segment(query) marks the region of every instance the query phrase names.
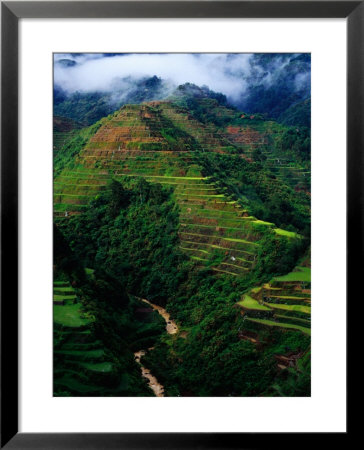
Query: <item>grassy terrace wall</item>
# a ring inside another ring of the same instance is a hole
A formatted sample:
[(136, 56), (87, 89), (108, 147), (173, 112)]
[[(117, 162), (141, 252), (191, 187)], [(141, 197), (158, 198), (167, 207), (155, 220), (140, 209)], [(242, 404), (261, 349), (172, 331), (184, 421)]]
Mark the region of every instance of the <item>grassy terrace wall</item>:
[[(84, 284), (85, 280), (72, 283), (78, 286), (75, 288), (67, 281), (58, 280), (54, 282), (53, 332), (54, 338), (54, 396), (96, 396), (100, 397), (140, 395), (149, 396), (154, 395), (140, 375), (140, 371), (128, 342), (124, 340), (121, 332), (122, 326), (116, 333), (110, 323), (113, 319), (109, 316), (101, 326), (100, 321), (100, 309), (91, 309), (95, 306), (95, 295), (91, 296), (91, 301), (94, 305), (90, 305), (90, 288), (93, 284)], [(153, 337), (153, 325), (138, 322), (137, 327), (138, 332), (134, 336), (134, 345), (148, 344)], [(85, 269), (86, 277), (95, 281), (93, 269)], [(161, 320), (156, 312), (158, 326), (162, 328), (165, 323)], [(118, 317), (119, 322), (123, 322), (123, 310), (119, 310)], [(110, 333), (115, 333), (116, 342), (109, 340)], [(107, 314), (107, 310), (103, 309), (101, 316)], [(151, 318), (151, 322), (155, 322), (155, 318)], [(159, 325), (160, 319), (163, 323)]]
[(311, 174), (309, 163), (304, 164), (298, 163), (296, 159), (287, 155), (287, 152), (279, 151), (275, 143), (285, 131), (284, 127), (275, 122), (261, 122), (255, 123), (248, 115), (239, 126), (227, 126), (224, 133), (225, 138), (236, 146), (247, 159), (255, 159), (259, 158), (265, 168), (270, 170), (275, 176), (285, 182), (292, 187), (298, 190), (310, 191)]
[(55, 116), (53, 119), (53, 151), (55, 156), (60, 149), (67, 143), (67, 141), (77, 134), (77, 130), (81, 127), (78, 124), (70, 119), (63, 117)]
[(254, 266), (261, 239), (268, 234), (280, 237), (284, 230), (275, 229), (274, 224), (260, 221), (248, 215), (247, 211), (222, 192), (207, 178), (202, 176), (201, 169), (194, 159), (194, 150), (222, 153), (228, 151), (230, 134), (240, 143), (252, 146), (255, 142), (265, 146), (266, 137), (257, 130), (250, 129), (244, 134), (240, 129), (224, 136), (213, 124), (206, 126), (193, 118), (186, 110), (174, 106), (168, 102), (152, 102), (144, 105), (128, 105), (102, 121), (102, 123), (73, 161), (64, 168), (54, 183), (54, 214), (60, 220), (81, 212), (84, 207), (103, 190), (108, 189), (108, 182), (113, 178), (126, 177), (144, 177), (147, 181), (160, 183), (173, 189), (175, 198), (180, 207), (180, 230), (181, 248), (199, 265), (206, 265), (219, 274), (225, 274), (233, 276), (243, 276)]
[(95, 339), (92, 329), (94, 318), (84, 311), (76, 292), (69, 282), (59, 281), (54, 281), (54, 306), (53, 310), (54, 322), (54, 387), (56, 396), (71, 395), (78, 396), (91, 395), (99, 395), (99, 391), (107, 386), (112, 387), (115, 376), (114, 364), (105, 351), (102, 342)]
[[(189, 128), (196, 118), (208, 127), (211, 135), (219, 140), (223, 153), (238, 152), (247, 160), (258, 160), (263, 164), (264, 168), (270, 170), (272, 174), (297, 190), (310, 191), (310, 184), (311, 178), (309, 157), (303, 155), (299, 155), (294, 144), (295, 138), (305, 136), (306, 130), (285, 126), (273, 121), (266, 120), (259, 114), (247, 114), (231, 109), (220, 104), (215, 100), (206, 98), (190, 102), (179, 101), (180, 104), (190, 109), (189, 120), (185, 126)], [(206, 150), (212, 151), (207, 143)], [(299, 156), (304, 156), (303, 161)], [(302, 144), (304, 139), (300, 139)]]
[(277, 327), (281, 329), (300, 331), (305, 334), (310, 334), (311, 312), (311, 271), (309, 267), (297, 266), (293, 271), (284, 276), (273, 278), (270, 282), (258, 287), (254, 288), (248, 293), (243, 295), (238, 304), (247, 320), (251, 321), (258, 326), (269, 327)]

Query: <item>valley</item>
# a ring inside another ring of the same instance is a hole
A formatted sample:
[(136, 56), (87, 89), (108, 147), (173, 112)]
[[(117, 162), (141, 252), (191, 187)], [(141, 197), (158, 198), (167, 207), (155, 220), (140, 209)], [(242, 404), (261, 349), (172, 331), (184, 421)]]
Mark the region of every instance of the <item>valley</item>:
[(260, 113), (246, 113), (221, 100), (217, 94), (193, 86), (193, 96), (187, 83), (165, 99), (127, 104), (87, 126), (66, 117), (56, 117), (54, 128), (54, 218), (56, 242), (54, 254), (54, 396), (310, 396), (311, 304), (311, 268), (310, 245), (311, 218), (310, 133), (306, 127), (286, 125)]
[[(148, 350), (154, 350), (152, 348), (145, 350), (140, 350), (134, 353), (135, 359), (137, 362), (141, 364), (142, 375), (144, 378), (148, 379), (148, 383), (151, 388), (157, 397), (163, 396), (164, 388), (158, 381), (150, 372), (147, 368), (144, 367), (141, 363), (141, 358), (145, 355)], [(152, 304), (148, 300), (144, 299), (139, 299), (149, 305), (162, 316), (166, 323), (166, 332), (169, 334), (174, 334), (178, 332), (178, 327), (174, 321), (170, 320), (170, 315), (165, 309), (160, 306)]]

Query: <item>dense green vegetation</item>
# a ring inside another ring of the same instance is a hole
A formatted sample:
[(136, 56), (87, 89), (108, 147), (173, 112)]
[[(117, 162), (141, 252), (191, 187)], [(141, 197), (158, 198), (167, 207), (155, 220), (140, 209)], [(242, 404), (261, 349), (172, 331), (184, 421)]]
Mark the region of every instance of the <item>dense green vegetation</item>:
[[(100, 195), (85, 211), (82, 215), (74, 216), (60, 225), (63, 233), (83, 264), (94, 267), (93, 281), (82, 286), (83, 303), (88, 313), (94, 317), (95, 338), (107, 343), (106, 347), (115, 355), (120, 347), (136, 350), (139, 345), (146, 349), (153, 342), (153, 338), (146, 343), (144, 336), (147, 330), (141, 326), (142, 338), (138, 339), (130, 302), (124, 290), (166, 306), (187, 333), (187, 338), (162, 335), (153, 348), (142, 360), (165, 387), (167, 395), (277, 395), (277, 388), (285, 392), (287, 388), (284, 378), (277, 374), (275, 356), (287, 339), (287, 331), (275, 331), (275, 339), (271, 340), (260, 330), (264, 351), (258, 351), (252, 343), (240, 338), (238, 333), (245, 328), (259, 330), (259, 326), (245, 320), (234, 306), (243, 290), (267, 279), (267, 274), (274, 272), (272, 265), (276, 259), (288, 265), (274, 271), (284, 273), (297, 258), (289, 239), (273, 239), (267, 236), (275, 247), (274, 252), (264, 244), (265, 252), (255, 270), (249, 277), (235, 279), (227, 277), (218, 279), (207, 269), (195, 268), (178, 249), (178, 211), (171, 197), (172, 192), (158, 184), (151, 184), (141, 179), (126, 179), (121, 183), (112, 181), (110, 190)], [(292, 352), (300, 352), (308, 345), (299, 332), (290, 331), (296, 338), (289, 338), (288, 348)], [(308, 388), (308, 378), (295, 372), (287, 377), (299, 378), (299, 383), (284, 395), (302, 395), (303, 390)], [(118, 356), (119, 363), (115, 367), (128, 373), (135, 366), (125, 357)], [(285, 261), (284, 253), (291, 256), (292, 261)], [(107, 275), (98, 268), (102, 268), (112, 275)], [(276, 244), (286, 242), (281, 249)], [(110, 362), (104, 358), (99, 364)], [(277, 258), (277, 250), (282, 255)], [(119, 309), (122, 314), (115, 314)]]
[(303, 127), (299, 128), (295, 127), (296, 128), (289, 128), (284, 131), (281, 136), (276, 142), (276, 146), (286, 155), (290, 155), (295, 158), (302, 161), (310, 161), (310, 132), (307, 127)]
[(301, 126), (310, 129), (311, 125), (311, 102), (310, 98), (305, 100), (297, 103), (291, 106), (286, 110), (279, 115), (279, 121), (283, 124), (290, 126)]
[[(130, 79), (121, 80), (121, 88), (116, 84), (112, 92), (78, 92), (68, 95), (58, 87), (55, 87), (54, 94), (54, 114), (60, 116), (69, 118), (86, 126), (90, 126), (104, 117), (119, 109), (123, 104), (132, 103), (139, 103), (164, 97), (165, 88), (161, 79), (155, 76), (141, 79), (134, 84)], [(125, 85), (133, 85), (125, 96)]]
[[(140, 302), (130, 298), (120, 282), (101, 270), (92, 271), (92, 276), (88, 275), (56, 226), (54, 230), (55, 243), (54, 252), (55, 257), (54, 290), (54, 396), (149, 396), (153, 394), (140, 376), (139, 366), (135, 363), (133, 352), (140, 345), (152, 345), (161, 333), (164, 327), (162, 319), (155, 313), (151, 313), (148, 319), (138, 320), (135, 312), (140, 306)], [(63, 295), (61, 305), (58, 293), (60, 290), (71, 295)]]
[(265, 170), (259, 162), (249, 162), (237, 156), (231, 156), (200, 152), (196, 156), (198, 161), (204, 169), (204, 175), (208, 176), (222, 189), (247, 208), (250, 214), (260, 218), (264, 221), (272, 221), (281, 228), (289, 230), (296, 230), (309, 237), (310, 232), (310, 197), (303, 192), (296, 192), (291, 188)]
[[(229, 106), (225, 96), (189, 83), (179, 87), (166, 102), (155, 101), (138, 105), (144, 99), (154, 99), (162, 84), (159, 78), (143, 80), (143, 89), (135, 89), (133, 103), (105, 117), (109, 100), (106, 94), (73, 94), (72, 98), (57, 92), (57, 112), (73, 119), (57, 119), (58, 144), (54, 154), (55, 229), (54, 234), (54, 395), (149, 396), (154, 394), (141, 376), (140, 365), (133, 353), (143, 350), (140, 362), (163, 384), (165, 396), (310, 396), (310, 324), (311, 316), (310, 279), (310, 132), (300, 117), (300, 103), (306, 115), (308, 106), (304, 93), (289, 95), (273, 108), (281, 80), (269, 90), (259, 84), (249, 93), (263, 92), (260, 105), (256, 100), (257, 112), (247, 114)], [(173, 334), (166, 333), (164, 318), (151, 309), (157, 305), (165, 309), (179, 329)], [(291, 89), (300, 70), (310, 62), (306, 59), (293, 59), (289, 63)], [(262, 57), (259, 63), (269, 69), (270, 59)], [(282, 118), (280, 123), (270, 120), (271, 115)], [(79, 122), (92, 125), (81, 129)]]
[[(178, 318), (190, 327), (186, 338), (166, 338), (156, 345), (153, 351), (145, 356), (145, 363), (164, 385), (168, 395), (207, 396), (241, 395), (245, 396), (276, 395), (309, 395), (309, 367), (300, 373), (295, 371), (282, 377), (276, 369), (275, 355), (290, 352), (298, 353), (307, 348), (310, 339), (300, 332), (277, 330), (272, 331), (259, 330), (259, 325), (244, 319), (238, 310), (234, 309), (231, 286), (216, 282), (208, 286), (204, 283), (198, 294), (186, 302), (186, 308), (173, 302), (170, 307)], [(255, 344), (241, 337), (240, 332), (254, 332), (259, 336), (260, 346), (259, 351)], [(292, 378), (296, 381), (290, 385), (286, 380)]]
[(86, 93), (79, 93), (77, 92), (70, 97), (64, 98), (62, 102), (55, 104), (54, 110), (55, 114), (69, 118), (82, 123), (86, 126), (89, 126), (113, 112), (117, 107), (116, 105), (112, 105), (108, 96), (106, 96), (102, 93), (98, 92)]
[(124, 178), (123, 184), (115, 181), (111, 182), (110, 189), (95, 199), (82, 215), (73, 216), (60, 227), (69, 240), (71, 246), (81, 259), (85, 266), (102, 267), (118, 279), (129, 292), (152, 301), (158, 300), (158, 304), (165, 305), (167, 300), (173, 293), (179, 282), (184, 276), (187, 259), (178, 248), (178, 211), (171, 197), (171, 191), (161, 185), (148, 183), (143, 179)]
[(83, 128), (68, 139), (66, 141), (62, 147), (61, 151), (55, 152), (53, 161), (54, 167), (54, 175), (57, 176), (62, 170), (66, 166), (72, 166), (74, 159), (79, 153), (86, 144), (93, 134), (99, 129), (102, 124), (102, 121), (99, 122), (87, 128)]

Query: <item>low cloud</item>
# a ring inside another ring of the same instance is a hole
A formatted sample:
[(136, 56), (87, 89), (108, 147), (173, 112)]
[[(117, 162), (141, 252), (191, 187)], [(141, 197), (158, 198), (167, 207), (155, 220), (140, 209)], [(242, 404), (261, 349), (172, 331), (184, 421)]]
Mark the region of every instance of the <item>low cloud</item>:
[[(137, 81), (154, 76), (163, 79), (163, 88), (168, 93), (172, 92), (177, 86), (187, 82), (202, 86), (206, 86), (213, 91), (225, 94), (232, 103), (241, 103), (249, 93), (249, 87), (259, 84), (267, 88), (281, 78), (290, 62), (291, 58), (297, 56), (293, 54), (277, 54), (271, 55), (257, 54), (93, 54), (54, 54), (54, 83), (70, 94), (77, 91), (82, 92), (110, 92), (118, 101), (132, 89), (136, 86)], [(309, 89), (310, 81), (310, 70), (308, 65), (297, 73), (294, 81), (296, 90)]]
[[(222, 92), (230, 98), (238, 98), (247, 86), (245, 76), (249, 75), (250, 69), (249, 61), (252, 55), (248, 54), (133, 54), (114, 55), (109, 58), (103, 54), (55, 54), (54, 78), (55, 84), (69, 93), (77, 91), (83, 92), (98, 91), (111, 91), (120, 83), (120, 79), (129, 79), (124, 83), (130, 86), (130, 81), (156, 75), (165, 81), (171, 86), (176, 86), (189, 82), (200, 86), (205, 85), (217, 92)], [(71, 60), (77, 64), (63, 64), (61, 60)]]

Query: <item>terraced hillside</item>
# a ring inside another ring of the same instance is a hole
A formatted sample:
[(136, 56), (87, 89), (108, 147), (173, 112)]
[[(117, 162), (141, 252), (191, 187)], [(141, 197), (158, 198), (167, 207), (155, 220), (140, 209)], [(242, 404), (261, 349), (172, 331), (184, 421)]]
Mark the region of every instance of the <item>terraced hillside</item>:
[(56, 116), (54, 116), (53, 121), (53, 150), (55, 154), (65, 145), (70, 138), (76, 134), (78, 129), (80, 129), (80, 125), (68, 118)]
[(287, 330), (297, 330), (303, 333), (310, 335), (311, 312), (311, 271), (309, 267), (297, 266), (293, 271), (286, 275), (273, 278), (270, 282), (258, 287), (251, 289), (248, 293), (244, 294), (238, 304), (242, 309), (242, 313), (246, 319), (264, 327), (276, 327)]
[(216, 100), (209, 98), (205, 98), (197, 100), (178, 103), (189, 108), (192, 115), (200, 121), (208, 125), (215, 124), (218, 135), (224, 139), (226, 148), (231, 150), (233, 145), (233, 152), (237, 152), (248, 161), (257, 160), (276, 177), (295, 189), (310, 192), (310, 144), (309, 133), (307, 128), (287, 127), (270, 120), (266, 120), (259, 114), (250, 114), (242, 113), (220, 104)]
[[(275, 122), (258, 120), (254, 115), (248, 116), (242, 115), (243, 123), (239, 126), (228, 126), (225, 130), (225, 136), (230, 142), (234, 143), (236, 147), (240, 149), (243, 155), (250, 160), (257, 159), (262, 163), (264, 167), (270, 170), (275, 177), (285, 182), (297, 190), (310, 191), (310, 168), (307, 162), (298, 163), (296, 158), (292, 155), (288, 154), (280, 148), (280, 142), (285, 131), (285, 128)], [(300, 130), (296, 129), (297, 135)]]
[[(108, 340), (105, 333), (114, 332), (106, 329), (105, 324), (101, 326), (92, 310), (92, 306), (89, 298), (81, 300), (83, 289), (75, 289), (68, 281), (54, 281), (54, 304), (53, 308), (54, 336), (54, 396), (123, 396), (138, 395), (149, 396), (153, 395), (145, 380), (140, 377), (138, 365), (135, 363), (132, 351), (122, 338), (118, 336), (119, 341), (115, 350)], [(144, 327), (148, 330), (147, 334), (151, 334), (152, 324), (146, 325), (138, 322), (139, 326), (134, 345), (148, 341)], [(91, 269), (87, 269), (88, 276), (93, 277)], [(82, 283), (84, 289), (87, 285)], [(123, 315), (119, 314), (119, 320)], [(91, 299), (95, 299), (92, 294)], [(153, 318), (148, 319), (153, 322)]]
[(54, 354), (54, 363), (55, 367), (54, 378), (54, 389), (60, 395), (67, 393), (74, 395), (94, 395), (99, 391), (100, 387), (112, 381), (112, 374), (114, 366), (112, 362), (105, 352), (104, 345), (100, 340), (96, 340), (92, 329), (92, 325), (95, 319), (84, 311), (77, 294), (69, 282), (59, 281), (54, 281), (54, 341), (55, 345)]
[[(180, 229), (181, 249), (199, 264), (211, 267), (216, 273), (236, 276), (246, 274), (256, 261), (261, 239), (267, 234), (279, 238), (297, 238), (295, 233), (288, 233), (276, 227), (273, 223), (257, 219), (208, 177), (203, 175), (203, 170), (196, 155), (205, 153), (226, 154), (237, 150), (218, 129), (213, 122), (207, 125), (197, 120), (185, 109), (170, 102), (151, 102), (143, 105), (127, 105), (104, 120), (71, 163), (67, 164), (56, 178), (54, 184), (54, 204), (55, 216), (60, 220), (79, 213), (100, 191), (108, 189), (108, 184), (111, 179), (119, 179), (123, 177), (143, 177), (148, 181), (162, 184), (173, 189), (175, 198), (180, 207)], [(225, 115), (235, 113), (226, 108)]]
[[(133, 357), (141, 348), (149, 350), (142, 361), (165, 388), (165, 395), (248, 395), (309, 395), (310, 365), (310, 265), (308, 259), (300, 259), (309, 244), (310, 212), (309, 188), (283, 170), (276, 174), (268, 159), (286, 156), (294, 170), (305, 161), (296, 156), (294, 130), (256, 116), (252, 118), (227, 107), (203, 101), (189, 109), (173, 101), (153, 102), (137, 105), (127, 105), (90, 127), (82, 129), (69, 140), (55, 160), (54, 209), (56, 227), (65, 238), (60, 247), (70, 246), (69, 265), (76, 264), (82, 273), (85, 266), (95, 268), (88, 278), (64, 273), (73, 283), (55, 282), (55, 395), (152, 395)], [(185, 333), (172, 341), (160, 335), (161, 325), (155, 317), (150, 322), (139, 320), (140, 305), (129, 294), (137, 295), (165, 308)], [(286, 141), (292, 135), (292, 149), (285, 151)], [(58, 268), (63, 267), (63, 259), (59, 257)]]
[[(310, 128), (310, 56), (306, 54), (221, 54), (217, 55), (111, 54), (55, 54), (54, 59), (54, 140), (53, 144), (54, 216), (53, 230), (54, 396), (273, 397), (308, 397), (311, 392), (311, 281), (310, 258), (311, 215)], [(181, 66), (192, 79), (181, 85), (172, 73)], [(159, 77), (159, 70), (170, 63), (173, 70), (167, 81)], [(197, 80), (206, 80), (210, 86), (197, 86)], [(135, 63), (140, 69), (140, 75), (135, 73)]]

